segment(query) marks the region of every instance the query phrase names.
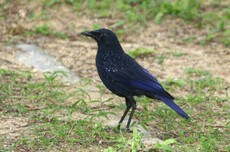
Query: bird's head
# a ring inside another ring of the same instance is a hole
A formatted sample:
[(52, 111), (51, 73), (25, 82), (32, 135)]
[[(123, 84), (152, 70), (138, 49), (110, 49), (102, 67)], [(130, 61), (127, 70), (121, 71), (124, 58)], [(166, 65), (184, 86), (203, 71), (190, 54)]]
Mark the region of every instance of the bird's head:
[(117, 37), (114, 32), (111, 31), (107, 29), (101, 28), (103, 29), (93, 30), (95, 31), (90, 31), (82, 32), (81, 34), (85, 36), (91, 37), (92, 38), (97, 42), (99, 47), (106, 47), (113, 46), (118, 44), (120, 46), (119, 42), (118, 41)]

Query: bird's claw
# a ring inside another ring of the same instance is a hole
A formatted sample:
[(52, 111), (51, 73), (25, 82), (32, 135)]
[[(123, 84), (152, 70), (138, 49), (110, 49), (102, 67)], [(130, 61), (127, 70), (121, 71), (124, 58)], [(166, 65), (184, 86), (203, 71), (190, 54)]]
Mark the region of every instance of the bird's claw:
[(120, 128), (120, 125), (118, 125), (117, 130), (118, 131), (132, 133), (134, 131), (130, 130), (130, 128)]

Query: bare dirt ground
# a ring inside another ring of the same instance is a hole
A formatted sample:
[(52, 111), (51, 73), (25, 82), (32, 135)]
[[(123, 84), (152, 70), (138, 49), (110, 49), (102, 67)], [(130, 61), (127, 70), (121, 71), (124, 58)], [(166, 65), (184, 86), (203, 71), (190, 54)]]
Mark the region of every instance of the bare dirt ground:
[[(9, 18), (3, 23), (1, 23), (2, 40), (9, 40), (13, 43), (29, 43), (36, 44), (40, 47), (59, 60), (65, 65), (77, 73), (82, 77), (88, 77), (93, 78), (97, 77), (96, 70), (94, 64), (94, 60), (97, 48), (96, 43), (91, 40), (86, 39), (79, 34), (86, 29), (91, 29), (93, 24), (99, 24), (105, 28), (114, 24), (117, 20), (99, 19), (90, 18), (86, 16), (80, 17), (72, 13), (71, 9), (67, 7), (58, 6), (59, 11), (54, 10), (50, 10), (50, 19), (45, 21), (41, 20), (31, 21), (26, 18), (30, 10), (34, 10), (34, 6), (20, 7), (20, 5), (16, 7), (12, 6), (12, 10), (9, 10)], [(184, 77), (184, 68), (187, 67), (199, 68), (210, 71), (214, 75), (222, 78), (229, 82), (230, 82), (230, 77), (225, 76), (230, 73), (230, 49), (223, 46), (223, 45), (213, 42), (205, 46), (195, 44), (201, 39), (205, 32), (205, 30), (198, 29), (192, 25), (184, 23), (179, 19), (166, 19), (161, 25), (157, 25), (153, 22), (149, 22), (148, 27), (137, 29), (137, 33), (124, 32), (123, 41), (121, 44), (126, 52), (139, 47), (150, 48), (148, 49), (154, 48), (158, 50), (157, 55), (162, 54), (166, 57), (162, 66), (156, 62), (155, 55), (150, 55), (146, 57), (138, 58), (138, 61), (144, 66), (161, 79), (165, 79), (167, 77), (174, 77), (172, 78)], [(26, 30), (31, 29), (35, 26), (43, 25), (45, 23), (51, 26), (54, 30), (66, 33), (71, 36), (69, 40), (63, 40), (47, 37), (40, 36), (28, 37), (22, 37), (16, 34)], [(6, 51), (7, 44), (1, 44), (1, 57), (3, 61), (9, 60), (11, 54), (13, 59), (14, 52), (10, 51)], [(192, 36), (197, 35), (199, 36), (194, 43), (184, 43), (183, 40)], [(179, 51), (184, 54), (178, 58), (172, 56), (172, 52), (174, 52)], [(39, 12), (39, 6), (36, 10)], [(126, 30), (125, 25), (123, 30)], [(116, 29), (113, 29), (116, 33)]]
[[(73, 14), (69, 8), (60, 6), (58, 10), (50, 10), (50, 19), (45, 21), (41, 20), (31, 21), (27, 19), (28, 13), (32, 10), (39, 12), (41, 8), (35, 5), (27, 6), (20, 4), (9, 9), (9, 17), (4, 21), (1, 20), (0, 26), (1, 34), (0, 39), (2, 40), (0, 43), (0, 68), (3, 68), (19, 70), (31, 70), (37, 75), (41, 74), (40, 72), (30, 67), (26, 67), (23, 63), (20, 63), (15, 60), (15, 55), (17, 54), (17, 50), (9, 47), (9, 45), (24, 43), (28, 43), (35, 44), (44, 49), (47, 53), (61, 61), (64, 65), (81, 77), (86, 78), (91, 78), (97, 81), (100, 81), (96, 71), (95, 62), (95, 57), (97, 49), (96, 43), (93, 41), (83, 37), (78, 34), (86, 29), (91, 29), (92, 25), (96, 23), (105, 28), (110, 27), (116, 22), (115, 20), (101, 19), (96, 19), (85, 16), (78, 16), (77, 14)], [(199, 38), (191, 43), (184, 43), (183, 40), (195, 34), (201, 37), (205, 31), (197, 28), (192, 25), (183, 23), (180, 19), (165, 19), (161, 25), (157, 25), (153, 22), (149, 22), (147, 27), (138, 29), (136, 33), (125, 32), (121, 44), (126, 52), (134, 49), (140, 47), (151, 49), (154, 48), (159, 51), (155, 54), (149, 55), (142, 57), (138, 57), (137, 61), (157, 77), (160, 81), (170, 77), (176, 79), (184, 78), (185, 74), (184, 69), (187, 67), (202, 69), (208, 71), (216, 77), (220, 77), (226, 81), (226, 88), (230, 87), (230, 49), (218, 43), (212, 42), (204, 46), (198, 45)], [(56, 38), (41, 36), (21, 36), (16, 33), (27, 29), (31, 29), (35, 26), (41, 25), (47, 22), (54, 30), (64, 32), (71, 36), (69, 40), (64, 40)], [(20, 126), (26, 127), (26, 120), (19, 118), (0, 119), (1, 126), (0, 131), (0, 136), (7, 133), (14, 138), (16, 132), (21, 131)], [(164, 62), (160, 65), (156, 60), (156, 55), (160, 55), (164, 55)], [(176, 51), (180, 51), (183, 55), (179, 57), (176, 57), (171, 54)], [(89, 92), (91, 98), (98, 98), (99, 94), (94, 92)], [(176, 96), (182, 96), (183, 94), (176, 93)], [(116, 98), (117, 102), (122, 102), (120, 99)], [(123, 28), (128, 31), (125, 25)], [(3, 41), (8, 41), (8, 44), (7, 44)], [(116, 32), (116, 28), (112, 30)], [(230, 89), (228, 89), (229, 95), (230, 93)]]

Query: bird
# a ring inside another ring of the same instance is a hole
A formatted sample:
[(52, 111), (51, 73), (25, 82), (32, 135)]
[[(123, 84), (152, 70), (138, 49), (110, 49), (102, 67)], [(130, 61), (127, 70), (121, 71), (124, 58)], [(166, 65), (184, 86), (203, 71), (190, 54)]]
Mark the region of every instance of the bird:
[(131, 121), (133, 116), (136, 109), (136, 102), (134, 98), (136, 96), (147, 96), (148, 98), (157, 99), (162, 101), (168, 106), (185, 119), (189, 119), (189, 117), (174, 101), (175, 98), (163, 88), (163, 87), (158, 81), (148, 70), (144, 68), (125, 52), (120, 44), (118, 39), (115, 33), (108, 29), (102, 28), (97, 30), (89, 31), (85, 31), (81, 33), (82, 35), (93, 38), (97, 42), (98, 48), (96, 56), (96, 66), (98, 74), (103, 83), (110, 91), (118, 96), (125, 98), (126, 109), (120, 119), (118, 126), (118, 130), (127, 114), (131, 110), (130, 115), (125, 129), (129, 130)]

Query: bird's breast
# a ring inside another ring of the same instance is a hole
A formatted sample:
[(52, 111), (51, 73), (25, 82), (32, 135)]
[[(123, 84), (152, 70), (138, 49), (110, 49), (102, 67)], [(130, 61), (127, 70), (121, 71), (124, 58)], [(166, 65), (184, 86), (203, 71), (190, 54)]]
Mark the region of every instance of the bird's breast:
[(113, 80), (111, 76), (111, 75), (115, 74), (115, 73), (120, 71), (121, 70), (116, 67), (106, 66), (101, 66), (103, 67), (98, 66), (97, 68), (98, 72), (99, 75), (103, 82), (103, 80), (111, 80), (112, 81)]

